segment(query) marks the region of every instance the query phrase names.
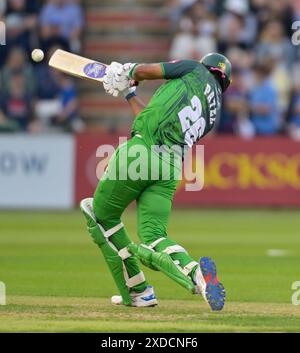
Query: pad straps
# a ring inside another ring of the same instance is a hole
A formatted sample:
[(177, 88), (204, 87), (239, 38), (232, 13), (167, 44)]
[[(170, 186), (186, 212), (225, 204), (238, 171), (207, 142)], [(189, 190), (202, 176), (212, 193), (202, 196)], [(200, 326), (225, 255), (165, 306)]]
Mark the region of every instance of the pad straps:
[(132, 256), (133, 255), (129, 252), (127, 247), (124, 248), (118, 251), (118, 255), (121, 257), (123, 261)]
[(126, 283), (129, 288), (132, 288), (146, 281), (145, 277), (143, 272), (141, 270), (141, 272), (134, 276), (130, 278), (126, 278)]
[[(165, 248), (162, 252), (167, 254), (169, 255), (177, 253), (187, 253), (187, 252), (182, 246), (178, 245), (173, 245)], [(196, 261), (191, 261), (191, 262), (182, 268), (182, 267), (174, 262), (178, 267), (181, 272), (186, 276), (188, 276), (195, 267), (199, 265)], [(149, 245), (148, 248), (153, 251), (154, 251), (154, 249), (158, 244), (164, 240), (166, 240), (167, 239), (163, 237), (158, 239)]]
[(169, 255), (175, 253), (183, 253), (181, 252), (187, 253), (187, 251), (182, 247), (178, 245), (172, 245), (174, 246), (170, 246), (163, 250), (163, 252), (168, 254)]
[(148, 248), (152, 250), (153, 249), (161, 242), (167, 238), (161, 237), (163, 238), (160, 238), (155, 241), (148, 246)]
[(124, 227), (124, 225), (121, 221), (121, 223), (106, 231), (104, 231), (104, 234), (105, 238), (109, 238), (110, 237)]
[(128, 259), (129, 257), (133, 256), (128, 250), (128, 248), (126, 247), (118, 251), (116, 247), (109, 238), (116, 233), (125, 226), (124, 225), (121, 221), (121, 223), (106, 231), (104, 229), (99, 222), (98, 225), (102, 232), (108, 244), (116, 251), (123, 262), (123, 271), (126, 282), (126, 284), (128, 288), (132, 288), (146, 281), (144, 274), (142, 271), (140, 272), (136, 275), (130, 278), (129, 278), (126, 266), (125, 265), (124, 260)]
[(195, 261), (193, 261), (191, 262), (184, 267), (181, 271), (184, 275), (188, 276), (193, 269), (194, 267), (200, 265)]

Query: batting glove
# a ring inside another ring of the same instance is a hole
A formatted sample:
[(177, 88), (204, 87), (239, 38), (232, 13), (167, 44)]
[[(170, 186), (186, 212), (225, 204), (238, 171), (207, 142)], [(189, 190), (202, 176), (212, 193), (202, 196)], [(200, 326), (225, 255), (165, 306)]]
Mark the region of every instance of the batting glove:
[(133, 85), (132, 79), (129, 76), (129, 75), (131, 71), (136, 65), (137, 64), (127, 63), (123, 65), (116, 70), (115, 79), (115, 88), (117, 89), (121, 92), (127, 89)]
[(112, 62), (106, 69), (106, 73), (103, 80), (103, 85), (106, 92), (106, 93), (111, 95), (115, 97), (117, 97), (120, 91), (121, 90), (118, 90), (116, 86), (116, 82), (117, 72), (121, 72), (120, 71), (123, 65), (119, 63), (115, 62)]

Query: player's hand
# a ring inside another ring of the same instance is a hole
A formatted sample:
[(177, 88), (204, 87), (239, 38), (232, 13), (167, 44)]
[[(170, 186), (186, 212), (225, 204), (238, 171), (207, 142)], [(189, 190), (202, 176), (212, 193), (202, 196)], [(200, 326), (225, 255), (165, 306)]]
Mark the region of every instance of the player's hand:
[(120, 91), (116, 88), (116, 84), (115, 79), (116, 81), (117, 73), (119, 72), (123, 65), (119, 63), (115, 62), (113, 62), (107, 67), (106, 72), (106, 73), (103, 80), (103, 85), (106, 92), (107, 93), (115, 97), (117, 97)]
[(135, 82), (129, 78), (129, 74), (131, 70), (136, 64), (127, 63), (123, 65), (116, 62), (112, 62), (107, 68), (105, 77), (103, 82), (104, 88), (107, 93), (116, 97), (117, 97), (120, 91), (126, 96), (130, 87), (134, 86)]
[(116, 70), (115, 81), (115, 88), (119, 90), (121, 92), (130, 87), (133, 86), (133, 79), (132, 81), (129, 77), (129, 74), (132, 69), (136, 64), (128, 63), (126, 63)]

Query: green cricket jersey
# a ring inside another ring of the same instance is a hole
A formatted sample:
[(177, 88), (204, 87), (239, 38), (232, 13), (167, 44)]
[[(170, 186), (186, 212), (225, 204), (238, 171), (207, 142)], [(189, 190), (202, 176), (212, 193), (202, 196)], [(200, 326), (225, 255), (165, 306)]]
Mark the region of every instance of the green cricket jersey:
[(210, 131), (219, 117), (221, 108), (221, 99), (222, 91), (220, 86), (213, 76), (204, 65), (197, 61), (191, 60), (184, 60), (161, 64), (164, 74), (164, 78), (169, 80), (158, 89), (147, 106), (135, 119), (132, 129), (132, 135), (140, 134), (148, 145), (156, 145), (160, 146), (164, 145), (171, 147), (175, 145), (184, 148), (186, 145), (190, 147)]

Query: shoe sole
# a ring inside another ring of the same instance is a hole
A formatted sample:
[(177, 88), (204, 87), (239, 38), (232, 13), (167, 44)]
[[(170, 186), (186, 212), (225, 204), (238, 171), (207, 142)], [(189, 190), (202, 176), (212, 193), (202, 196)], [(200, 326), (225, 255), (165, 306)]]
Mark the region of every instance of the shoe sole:
[[(157, 299), (154, 299), (148, 302), (142, 303), (145, 305), (134, 305), (133, 303), (129, 306), (134, 307), (145, 308), (150, 307), (154, 307), (158, 305), (158, 303)], [(111, 304), (117, 306), (124, 305), (121, 299), (119, 299), (119, 296), (113, 296), (111, 299)]]
[(200, 258), (199, 263), (201, 271), (206, 283), (205, 295), (208, 303), (213, 311), (219, 311), (223, 309), (225, 303), (226, 295), (225, 289), (222, 283), (219, 282), (217, 276), (217, 271), (216, 266), (212, 259), (208, 257)]
[[(153, 303), (155, 304), (145, 305), (138, 305), (140, 306), (134, 305), (128, 305), (134, 308), (150, 308), (154, 307), (158, 305), (158, 303)], [(112, 305), (117, 306), (121, 306), (124, 304), (122, 303), (111, 303)]]

